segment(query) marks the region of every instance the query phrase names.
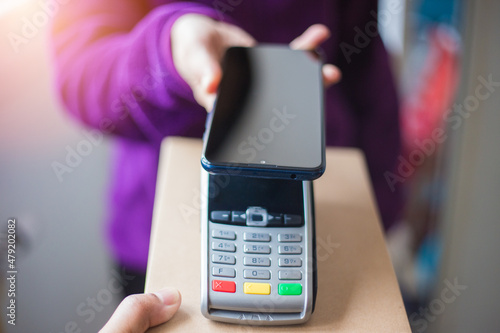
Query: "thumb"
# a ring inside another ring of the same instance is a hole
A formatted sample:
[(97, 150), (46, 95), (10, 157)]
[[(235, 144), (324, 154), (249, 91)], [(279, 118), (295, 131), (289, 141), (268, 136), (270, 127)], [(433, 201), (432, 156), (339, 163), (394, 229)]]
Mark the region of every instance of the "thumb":
[(222, 72), (219, 62), (214, 58), (208, 59), (208, 56), (205, 63), (206, 64), (202, 75), (200, 81), (199, 87), (196, 87), (193, 91), (195, 98), (199, 104), (203, 106), (207, 111), (211, 111), (215, 100), (216, 96), (217, 89), (221, 80)]
[(117, 308), (112, 316), (100, 332), (101, 333), (127, 332), (134, 333), (142, 333), (150, 328), (166, 322), (171, 319), (178, 309), (181, 303), (181, 296), (178, 290), (174, 288), (165, 288), (155, 293), (130, 295), (123, 300)]

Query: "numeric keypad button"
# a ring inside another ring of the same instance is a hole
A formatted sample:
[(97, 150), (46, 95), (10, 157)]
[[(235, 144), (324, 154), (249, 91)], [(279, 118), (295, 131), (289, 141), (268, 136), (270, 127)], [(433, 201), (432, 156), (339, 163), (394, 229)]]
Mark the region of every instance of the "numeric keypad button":
[(213, 243), (212, 241), (212, 250), (218, 251), (231, 252), (235, 252), (236, 250), (235, 244), (234, 243), (226, 242), (218, 242), (214, 241)]
[(244, 265), (247, 266), (270, 266), (271, 264), (270, 258), (266, 257), (250, 257), (246, 256), (245, 258), (244, 256)]
[(219, 229), (215, 229), (213, 230), (212, 231), (212, 237), (214, 238), (221, 239), (234, 240), (236, 239), (236, 235), (234, 231), (223, 230)]
[(266, 233), (244, 232), (243, 239), (246, 241), (267, 242), (270, 242), (271, 239), (270, 234)]
[(270, 278), (270, 271), (268, 270), (253, 270), (245, 269), (243, 273), (244, 278), (247, 279), (260, 279), (269, 280)]
[(278, 278), (281, 280), (301, 280), (302, 278), (302, 273), (298, 270), (280, 270), (278, 273)]
[(236, 272), (234, 268), (220, 267), (213, 267), (212, 270), (212, 274), (213, 276), (224, 277), (229, 277), (233, 278), (236, 276)]
[(278, 242), (299, 242), (302, 240), (302, 236), (299, 234), (290, 233), (287, 233), (283, 234), (278, 234)]
[(271, 249), (269, 245), (251, 244), (245, 244), (244, 247), (244, 253), (264, 254), (269, 254), (271, 251)]
[(214, 263), (225, 264), (234, 265), (236, 261), (235, 258), (236, 257), (232, 255), (218, 254), (212, 254), (212, 262)]
[(302, 259), (300, 258), (291, 258), (281, 257), (283, 258), (279, 258), (279, 260), (278, 265), (281, 267), (301, 267), (302, 265)]
[(278, 253), (281, 254), (301, 254), (302, 252), (302, 247), (298, 245), (280, 245), (278, 248)]

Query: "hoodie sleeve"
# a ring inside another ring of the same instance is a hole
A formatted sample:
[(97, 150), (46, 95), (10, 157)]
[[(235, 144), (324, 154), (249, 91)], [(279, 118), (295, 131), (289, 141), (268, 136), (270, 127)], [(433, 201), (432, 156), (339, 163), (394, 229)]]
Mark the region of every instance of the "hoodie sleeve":
[(170, 30), (176, 19), (187, 13), (199, 13), (216, 19), (221, 16), (215, 9), (199, 4), (189, 2), (171, 3), (152, 8), (144, 2), (131, 0), (75, 0), (61, 5), (52, 25), (52, 46), (57, 94), (69, 113), (88, 126), (98, 129), (105, 133), (112, 133), (136, 140), (158, 142), (164, 137), (170, 135), (180, 135), (193, 136), (192, 121), (204, 121), (206, 113), (194, 100), (191, 89), (175, 70), (170, 47)]

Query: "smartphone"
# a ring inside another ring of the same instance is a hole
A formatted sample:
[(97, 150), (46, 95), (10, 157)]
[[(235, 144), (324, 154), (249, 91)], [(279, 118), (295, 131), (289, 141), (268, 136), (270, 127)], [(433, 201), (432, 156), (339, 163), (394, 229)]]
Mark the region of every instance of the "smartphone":
[(202, 170), (201, 251), (201, 310), (204, 316), (213, 320), (234, 323), (254, 325), (278, 325), (299, 324), (308, 320), (314, 309), (317, 285), (314, 205), (312, 182), (227, 175), (214, 175)]
[(325, 169), (325, 144), (322, 69), (322, 62), (316, 54), (308, 51), (292, 50), (284, 45), (264, 45), (253, 47), (233, 47), (228, 49), (222, 62), (223, 73), (213, 111), (209, 115), (205, 132), (203, 153), (201, 162), (204, 169), (214, 174), (223, 173), (255, 177), (281, 178), (299, 180), (312, 180), (321, 176)]

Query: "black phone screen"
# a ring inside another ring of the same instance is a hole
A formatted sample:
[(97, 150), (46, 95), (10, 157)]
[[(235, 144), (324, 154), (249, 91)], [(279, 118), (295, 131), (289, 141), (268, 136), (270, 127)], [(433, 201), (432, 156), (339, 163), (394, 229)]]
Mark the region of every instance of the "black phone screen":
[(304, 216), (303, 182), (284, 179), (265, 179), (236, 176), (222, 175), (210, 175), (209, 180), (209, 211), (215, 210), (226, 211), (245, 211), (250, 206), (258, 206), (266, 208), (270, 212), (286, 213)]
[(323, 91), (320, 59), (310, 52), (292, 50), (285, 46), (236, 47), (228, 49), (222, 63), (223, 74), (205, 144), (204, 157), (204, 167), (210, 172), (212, 167), (242, 167), (253, 171), (253, 175), (259, 175), (259, 170), (274, 169), (274, 172), (285, 171), (317, 172), (324, 169)]

